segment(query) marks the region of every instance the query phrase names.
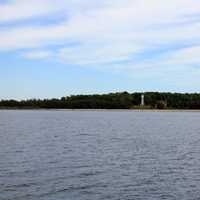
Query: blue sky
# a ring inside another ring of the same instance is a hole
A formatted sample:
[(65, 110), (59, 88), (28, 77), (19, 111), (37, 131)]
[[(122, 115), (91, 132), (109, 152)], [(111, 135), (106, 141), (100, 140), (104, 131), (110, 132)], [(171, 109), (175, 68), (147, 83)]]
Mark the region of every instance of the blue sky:
[(104, 0), (99, 1), (89, 0), (0, 0), (0, 99), (49, 98), (74, 94), (103, 93), (122, 91), (160, 91), (183, 92), (200, 92), (200, 2), (193, 0)]

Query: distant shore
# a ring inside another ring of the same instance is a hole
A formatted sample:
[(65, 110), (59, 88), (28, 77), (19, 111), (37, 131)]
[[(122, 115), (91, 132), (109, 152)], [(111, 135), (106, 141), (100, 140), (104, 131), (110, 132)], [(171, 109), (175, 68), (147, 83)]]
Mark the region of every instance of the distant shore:
[(84, 112), (84, 111), (87, 112), (87, 111), (90, 112), (200, 112), (200, 109), (59, 109), (51, 108), (53, 109), (37, 108), (0, 108), (0, 111), (67, 111)]
[(148, 111), (177, 111), (200, 111), (200, 93), (173, 93), (151, 92), (137, 93), (119, 92), (114, 93), (102, 94), (81, 95), (77, 95), (65, 96), (60, 98), (44, 99), (37, 99), (15, 100), (0, 100), (0, 109), (56, 109), (79, 110), (121, 110), (125, 110)]

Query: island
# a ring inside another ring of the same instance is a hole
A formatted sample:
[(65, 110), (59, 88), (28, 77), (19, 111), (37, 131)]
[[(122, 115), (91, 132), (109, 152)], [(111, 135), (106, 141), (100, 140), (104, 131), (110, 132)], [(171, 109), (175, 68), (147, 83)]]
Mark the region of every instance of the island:
[(181, 93), (159, 92), (143, 92), (145, 93), (139, 92), (132, 93), (124, 92), (120, 92), (116, 93), (103, 94), (81, 95), (77, 95), (65, 96), (60, 98), (44, 99), (38, 99), (16, 100), (11, 99), (9, 100), (0, 100), (0, 109), (142, 109), (190, 109), (200, 109), (200, 93)]

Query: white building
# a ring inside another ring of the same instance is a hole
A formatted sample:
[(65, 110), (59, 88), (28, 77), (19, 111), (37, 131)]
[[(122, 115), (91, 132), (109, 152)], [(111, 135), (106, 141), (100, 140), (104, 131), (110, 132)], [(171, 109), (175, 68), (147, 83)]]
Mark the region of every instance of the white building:
[(144, 106), (144, 94), (142, 94), (141, 97), (141, 106)]

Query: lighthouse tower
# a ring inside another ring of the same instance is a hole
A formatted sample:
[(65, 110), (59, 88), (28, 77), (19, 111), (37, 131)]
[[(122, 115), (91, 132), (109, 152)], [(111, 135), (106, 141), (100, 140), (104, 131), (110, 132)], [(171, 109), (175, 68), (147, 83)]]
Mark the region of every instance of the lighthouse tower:
[(142, 94), (141, 97), (141, 106), (144, 106), (144, 94)]

